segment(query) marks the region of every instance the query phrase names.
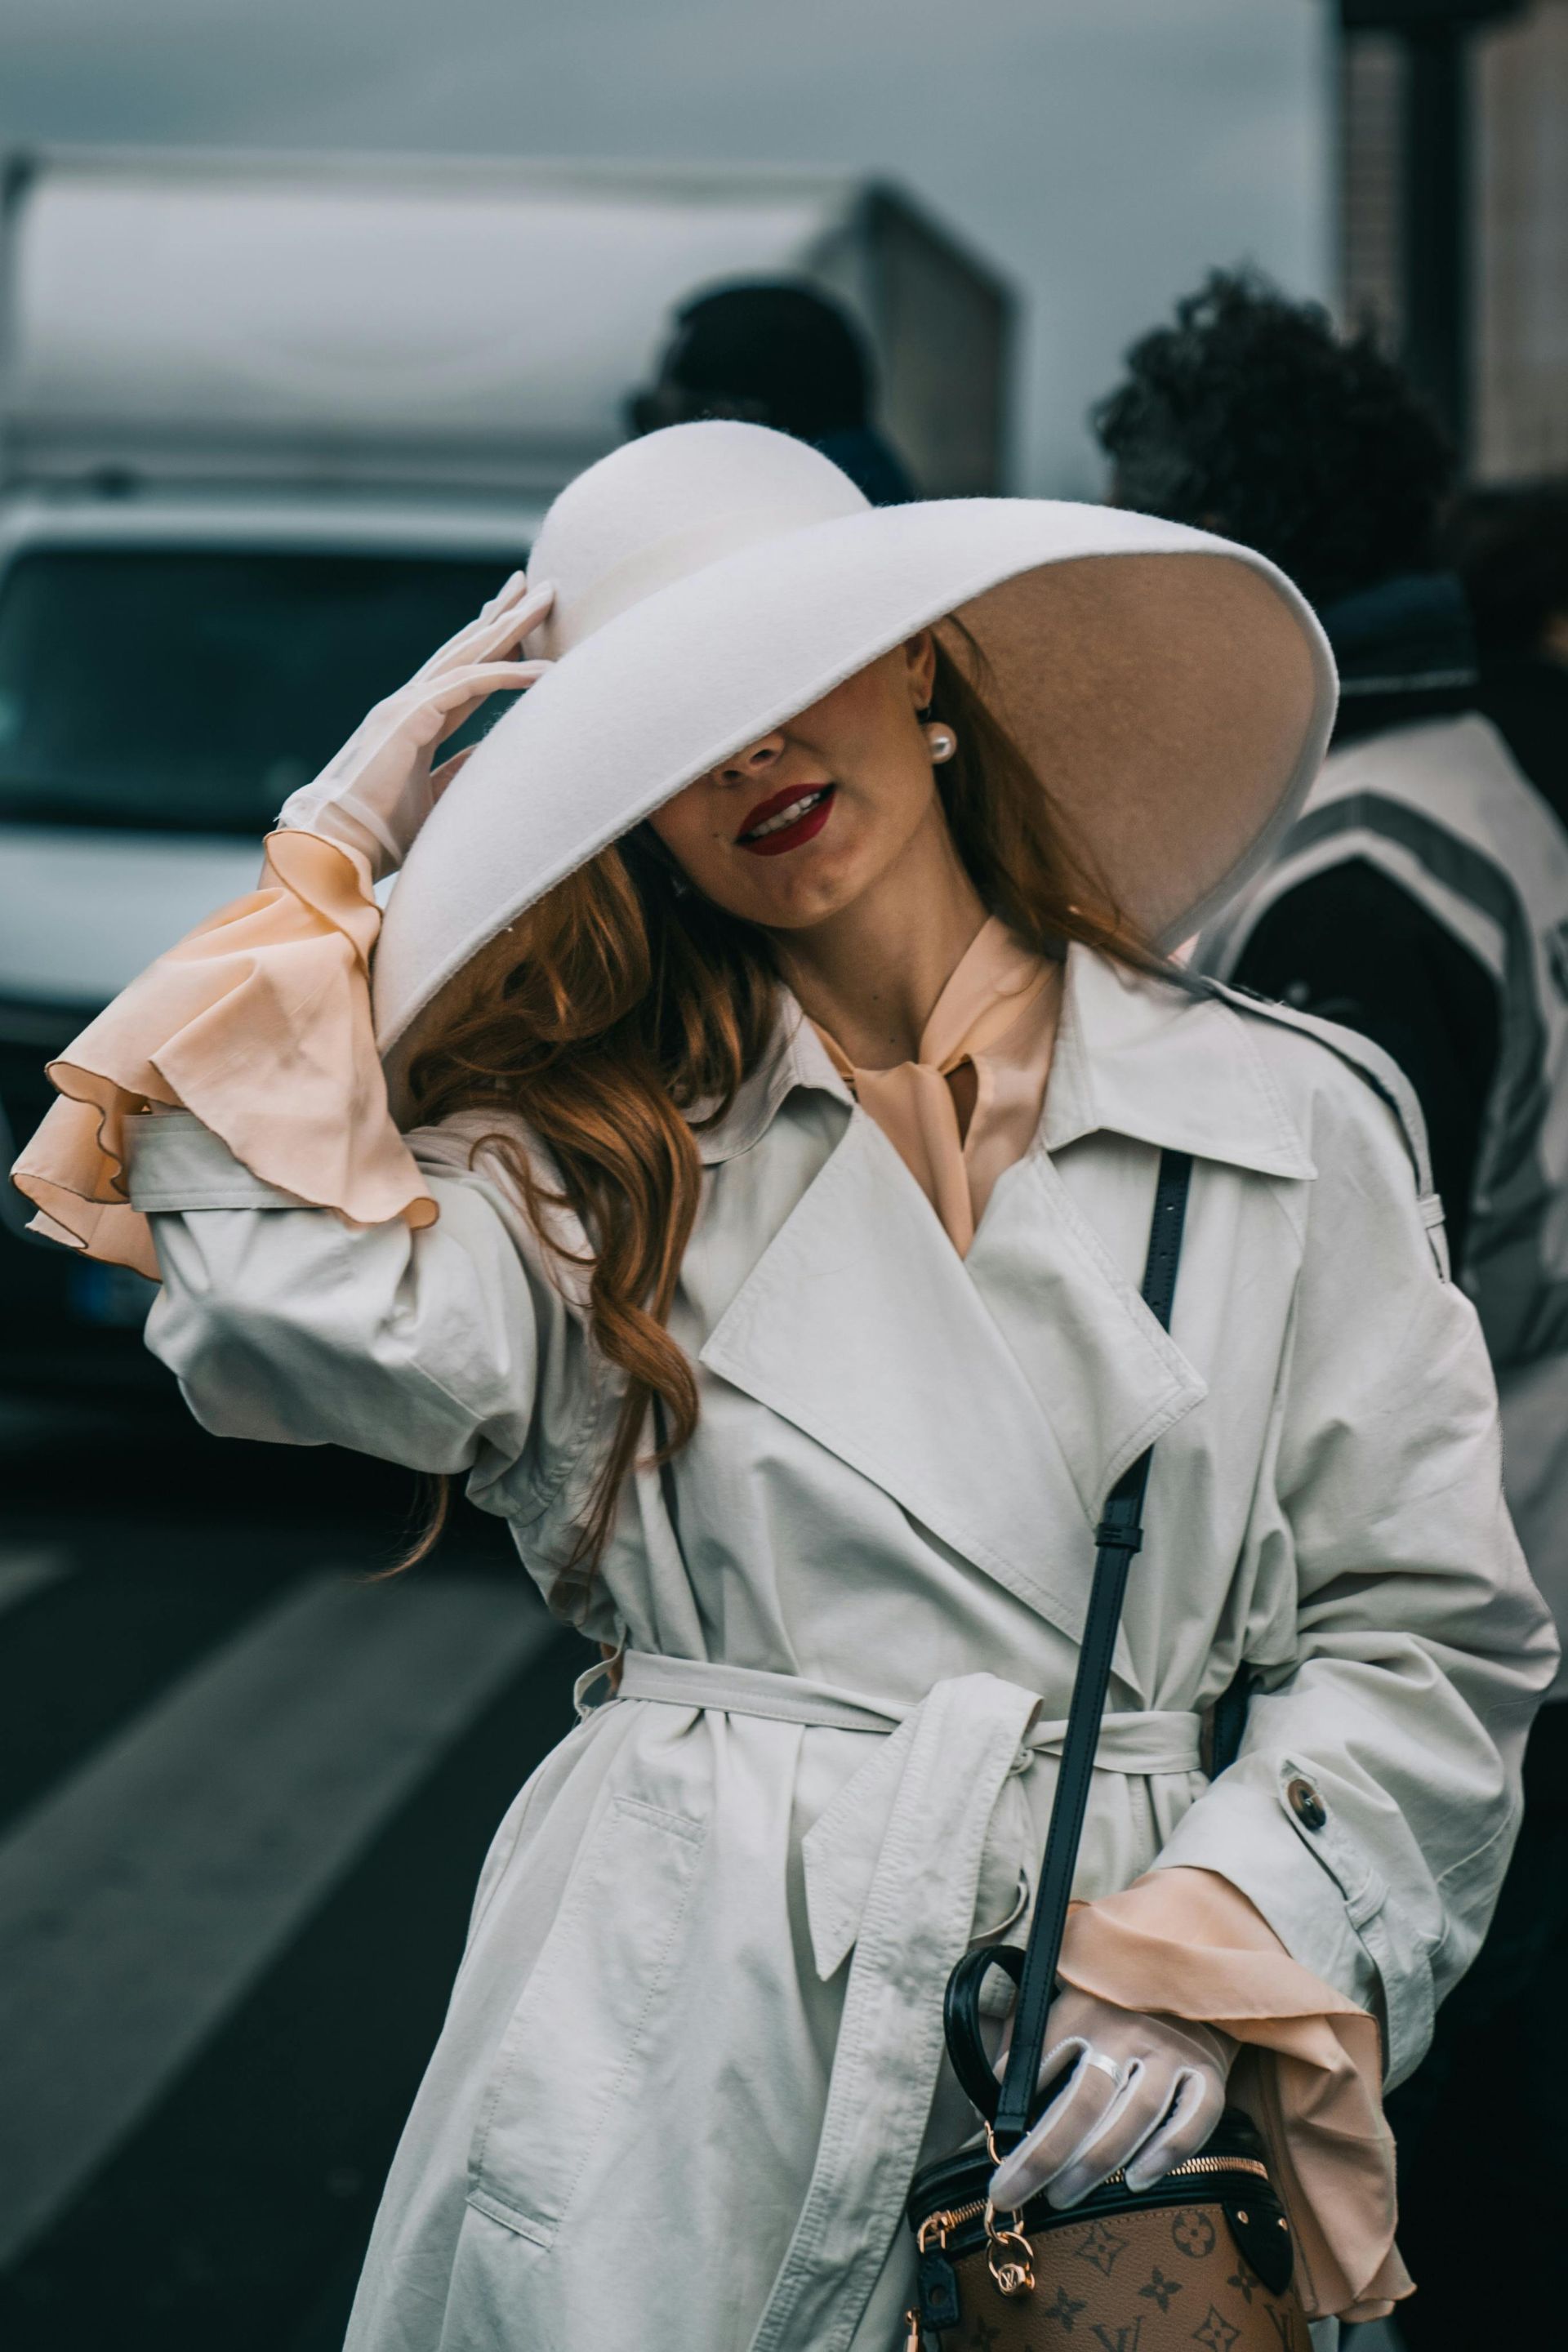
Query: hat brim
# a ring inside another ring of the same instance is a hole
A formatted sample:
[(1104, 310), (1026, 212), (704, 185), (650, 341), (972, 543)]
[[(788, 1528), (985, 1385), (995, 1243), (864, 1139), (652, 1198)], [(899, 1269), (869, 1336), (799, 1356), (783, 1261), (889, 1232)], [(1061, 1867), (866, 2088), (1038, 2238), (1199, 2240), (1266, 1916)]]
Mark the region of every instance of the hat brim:
[(418, 835), (388, 908), (372, 972), (378, 1044), (388, 1053), (437, 993), (546, 891), (713, 766), (795, 716), (921, 628), (952, 614), (965, 623), (985, 656), (995, 709), (1035, 768), (1074, 849), (1130, 919), (1161, 945), (1186, 939), (1255, 871), (1298, 809), (1327, 748), (1336, 693), (1328, 645), (1302, 598), (1265, 559), (1207, 534), (1113, 509), (1044, 501), (983, 499), (860, 511), (768, 539), (658, 590), (588, 636), (512, 707), (470, 757)]

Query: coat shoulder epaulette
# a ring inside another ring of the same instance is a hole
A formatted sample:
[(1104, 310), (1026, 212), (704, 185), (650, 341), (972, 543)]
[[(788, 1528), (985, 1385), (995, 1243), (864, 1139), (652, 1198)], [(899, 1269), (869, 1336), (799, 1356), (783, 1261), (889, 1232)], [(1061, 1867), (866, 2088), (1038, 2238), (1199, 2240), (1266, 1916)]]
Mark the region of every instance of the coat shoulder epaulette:
[(1210, 980), (1205, 982), (1214, 994), (1244, 1014), (1271, 1022), (1309, 1037), (1338, 1057), (1378, 1096), (1397, 1119), (1415, 1175), (1418, 1192), (1424, 1204), (1436, 1201), (1425, 1118), (1415, 1088), (1393, 1057), (1361, 1032), (1258, 995), (1247, 988)]

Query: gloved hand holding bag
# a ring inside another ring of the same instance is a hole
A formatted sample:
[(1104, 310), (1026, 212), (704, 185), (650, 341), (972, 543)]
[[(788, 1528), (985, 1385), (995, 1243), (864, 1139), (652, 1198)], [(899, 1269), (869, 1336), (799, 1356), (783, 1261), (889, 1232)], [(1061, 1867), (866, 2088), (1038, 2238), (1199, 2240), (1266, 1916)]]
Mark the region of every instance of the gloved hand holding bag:
[(999, 2209), (1016, 2210), (1043, 2191), (1056, 2209), (1068, 2207), (1123, 2168), (1128, 2189), (1141, 2191), (1200, 2148), (1211, 2135), (1224, 2110), (1226, 2080), (1237, 2045), (1230, 2037), (1206, 2023), (1125, 2011), (1070, 1987), (1060, 1992), (1051, 2007), (1038, 2082), (1044, 2090), (1066, 2072), (1067, 2078), (1036, 2125), (996, 2170), (991, 2193)]

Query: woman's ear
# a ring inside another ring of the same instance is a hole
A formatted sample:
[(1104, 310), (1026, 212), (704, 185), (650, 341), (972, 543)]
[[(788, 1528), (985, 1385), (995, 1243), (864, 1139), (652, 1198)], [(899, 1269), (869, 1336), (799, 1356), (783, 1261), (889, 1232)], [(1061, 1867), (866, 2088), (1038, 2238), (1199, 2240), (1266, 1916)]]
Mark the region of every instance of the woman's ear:
[(931, 702), (935, 673), (936, 647), (933, 631), (927, 628), (906, 641), (903, 647), (913, 709), (918, 713), (924, 710)]

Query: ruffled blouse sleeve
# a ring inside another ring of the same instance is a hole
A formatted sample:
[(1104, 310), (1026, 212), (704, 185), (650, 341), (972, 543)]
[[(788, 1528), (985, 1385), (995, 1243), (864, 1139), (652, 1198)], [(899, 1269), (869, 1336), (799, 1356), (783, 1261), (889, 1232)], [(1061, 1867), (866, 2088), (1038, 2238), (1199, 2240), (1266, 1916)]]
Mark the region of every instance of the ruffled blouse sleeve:
[(308, 1204), (330, 1208), (361, 1226), (401, 1218), (416, 1228), (434, 1222), (437, 1204), (393, 1119), (374, 1038), (367, 977), (380, 920), (365, 861), (355, 852), (300, 830), (269, 836), (258, 889), (218, 910), (147, 969), (48, 1067), (59, 1097), (13, 1171), (13, 1181), (38, 1209), (32, 1230), (155, 1279), (159, 1273), (146, 1219), (129, 1203), (124, 1118), (153, 1106), (193, 1112), (253, 1174)]
[(1120, 1894), (1071, 1907), (1064, 1939), (1059, 1975), (1076, 1988), (1121, 2008), (1174, 2015), (1215, 2025), (1242, 2045), (1230, 2079), (1230, 2099), (1248, 2113), (1268, 2143), (1271, 2169), (1291, 2223), (1300, 2287), (1308, 2316), (1362, 2321), (1384, 2316), (1412, 2288), (1394, 2242), (1396, 2215), (1394, 2144), (1382, 2107), (1380, 2033), (1375, 2019), (1295, 1960), (1247, 1898), (1217, 1872), (1178, 1866), (1153, 1871)]

